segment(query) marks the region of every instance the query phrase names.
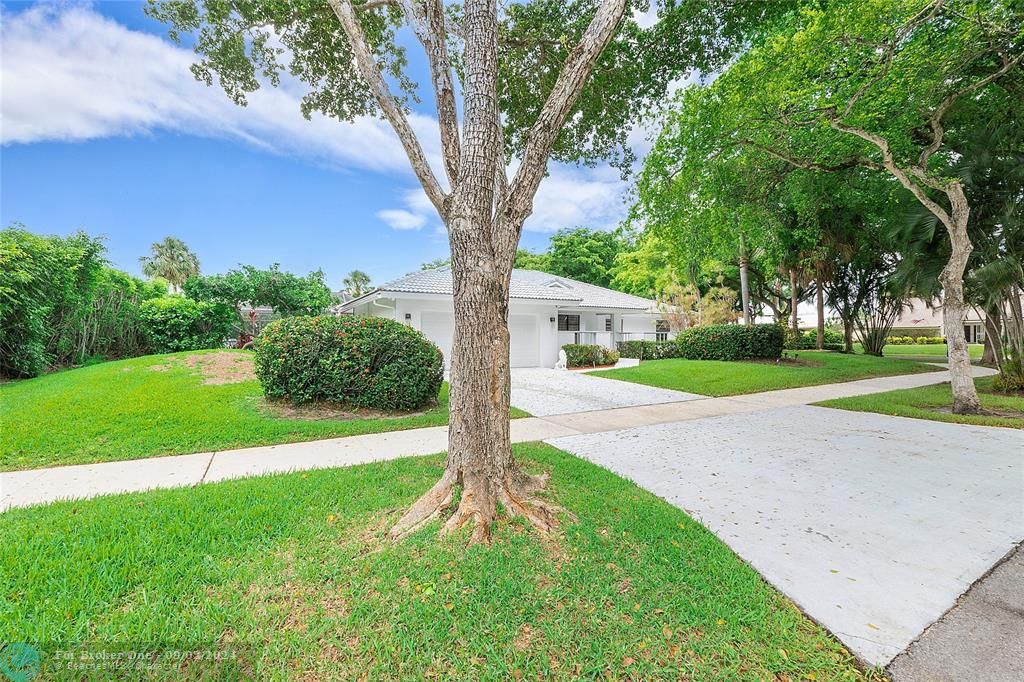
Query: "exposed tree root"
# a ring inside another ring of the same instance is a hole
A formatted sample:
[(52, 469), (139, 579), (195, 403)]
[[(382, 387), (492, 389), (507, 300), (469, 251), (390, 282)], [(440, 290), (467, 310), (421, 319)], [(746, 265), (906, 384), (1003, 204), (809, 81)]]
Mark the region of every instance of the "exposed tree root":
[[(462, 481), (462, 495), (458, 506), (441, 528), (441, 535), (451, 534), (471, 522), (474, 526), (468, 544), (490, 544), (492, 527), (497, 518), (499, 504), (509, 516), (522, 518), (542, 534), (548, 535), (559, 527), (557, 513), (565, 513), (574, 521), (576, 517), (559, 506), (539, 498), (532, 494), (546, 487), (549, 478), (547, 474), (536, 476), (527, 474), (516, 469), (511, 472), (501, 481), (493, 482), (486, 479), (468, 480)], [(456, 477), (446, 472), (439, 481), (410, 507), (390, 531), (389, 535), (394, 540), (402, 539), (446, 513), (453, 500)]]

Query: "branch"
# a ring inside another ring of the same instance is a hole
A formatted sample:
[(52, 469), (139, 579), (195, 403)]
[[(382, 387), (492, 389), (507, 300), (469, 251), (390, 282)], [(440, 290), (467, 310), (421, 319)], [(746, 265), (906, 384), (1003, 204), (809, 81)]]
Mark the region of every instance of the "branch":
[(786, 153), (748, 139), (739, 139), (737, 143), (760, 150), (777, 159), (797, 168), (825, 172), (837, 172), (856, 167), (865, 167), (875, 170), (881, 170), (882, 166), (868, 159), (861, 157), (851, 157), (833, 165), (827, 165), (794, 157)]
[(917, 165), (926, 170), (929, 159), (942, 145), (944, 134), (943, 118), (951, 106), (961, 97), (986, 86), (1006, 74), (1021, 62), (1024, 57), (1024, 52), (1011, 59), (1002, 56), (1003, 64), (1001, 68), (984, 78), (948, 95), (938, 106), (929, 119), (929, 124), (933, 134), (931, 143), (921, 151)]
[(948, 184), (929, 177), (923, 169), (915, 167), (904, 169), (897, 165), (887, 140), (879, 135), (869, 132), (863, 129), (841, 123), (837, 118), (833, 117), (829, 122), (832, 128), (839, 131), (854, 135), (875, 145), (881, 153), (883, 161), (882, 166), (887, 170), (931, 212), (944, 224), (951, 233), (955, 228), (954, 222), (948, 212), (941, 206), (930, 198), (920, 184), (913, 181), (912, 177), (932, 188), (948, 193), (949, 189)]
[(398, 136), (409, 159), (413, 169), (427, 196), (442, 217), (446, 214), (445, 203), (446, 196), (441, 188), (430, 166), (422, 147), (405, 114), (398, 106), (373, 57), (362, 30), (356, 17), (356, 13), (351, 0), (328, 0), (347, 36), (352, 49), (356, 66), (361, 76), (371, 89), (384, 115)]
[(457, 112), (451, 68), (446, 45), (448, 26), (441, 0), (424, 0), (422, 17), (418, 13), (413, 0), (401, 0), (402, 9), (408, 23), (424, 48), (429, 62), (435, 98), (445, 170), (451, 187), (455, 187), (459, 171), (460, 141)]
[(935, 0), (923, 8), (913, 17), (896, 31), (892, 39), (886, 46), (882, 59), (882, 68), (875, 76), (867, 80), (854, 94), (847, 103), (842, 114), (843, 119), (849, 115), (853, 108), (862, 96), (888, 73), (898, 45), (914, 30), (933, 18), (940, 8), (944, 6), (946, 0)]
[(623, 16), (626, 4), (625, 0), (602, 0), (597, 12), (578, 43), (568, 55), (554, 86), (529, 133), (521, 164), (511, 184), (506, 210), (510, 211), (510, 225), (514, 230), (516, 240), (522, 223), (532, 210), (532, 201), (546, 170), (547, 161), (559, 133), (589, 77), (598, 58), (610, 41)]

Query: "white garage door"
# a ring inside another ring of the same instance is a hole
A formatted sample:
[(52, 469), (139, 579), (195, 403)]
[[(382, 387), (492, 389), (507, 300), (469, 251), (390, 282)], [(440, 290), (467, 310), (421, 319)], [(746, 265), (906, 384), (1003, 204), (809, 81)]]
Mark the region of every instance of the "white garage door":
[(511, 367), (535, 367), (539, 365), (538, 357), (539, 349), (539, 342), (537, 330), (537, 317), (533, 315), (510, 315), (508, 322), (510, 337), (510, 361)]
[[(510, 362), (512, 367), (536, 367), (539, 363), (539, 341), (537, 331), (537, 319), (535, 315), (510, 315), (509, 320), (510, 342)], [(453, 339), (454, 325), (453, 313), (444, 312), (428, 312), (421, 313), (421, 332), (440, 348), (445, 358), (445, 365), (450, 367), (450, 356)]]
[(421, 331), (425, 336), (439, 347), (443, 354), (446, 367), (450, 366), (450, 357), (453, 338), (454, 324), (453, 313), (445, 312), (428, 312), (421, 312)]

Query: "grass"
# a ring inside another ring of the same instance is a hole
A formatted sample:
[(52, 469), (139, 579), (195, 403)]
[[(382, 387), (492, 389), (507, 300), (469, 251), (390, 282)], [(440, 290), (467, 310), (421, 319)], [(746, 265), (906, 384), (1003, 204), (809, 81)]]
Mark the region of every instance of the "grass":
[(828, 407), (956, 423), (1024, 429), (1024, 396), (1000, 393), (993, 390), (993, 377), (975, 379), (983, 409), (993, 412), (1017, 412), (1020, 416), (976, 415), (959, 415), (948, 412), (951, 402), (951, 389), (948, 383), (930, 386), (827, 401), (818, 404)]
[(598, 376), (710, 396), (728, 396), (780, 389), (849, 381), (866, 378), (933, 371), (939, 371), (937, 367), (907, 360), (896, 360), (871, 356), (812, 351), (797, 351), (795, 364), (778, 364), (763, 362), (731, 362), (672, 359), (645, 361), (638, 366), (590, 373)]
[[(216, 385), (205, 384), (203, 376), (183, 361), (197, 354), (179, 353), (104, 363), (0, 385), (0, 470), (13, 470), (221, 450), (442, 425), (448, 420), (448, 386), (443, 384), (437, 405), (419, 413), (405, 416), (346, 419), (307, 419), (274, 417), (261, 407), (263, 400), (258, 381), (252, 380)], [(217, 351), (221, 353), (247, 353), (243, 351)], [(513, 417), (524, 413), (513, 409)]]
[[(887, 344), (883, 350), (883, 354), (888, 357), (907, 357), (934, 358), (944, 362), (947, 355), (947, 344), (929, 344), (901, 345)], [(978, 360), (982, 357), (984, 346), (980, 344), (968, 344), (969, 355), (972, 360)], [(860, 343), (854, 345), (856, 353), (864, 352)]]
[[(181, 649), (220, 652), (220, 659), (180, 663), (166, 655), (153, 657), (152, 679), (404, 679), (493, 680), (555, 678), (673, 680), (864, 680), (849, 654), (707, 530), (674, 507), (601, 468), (539, 443), (516, 446), (517, 456), (533, 471), (552, 471), (552, 496), (579, 516), (557, 535), (542, 540), (515, 522), (500, 522), (493, 547), (463, 547), (466, 535), (438, 540), (438, 521), (401, 544), (384, 542), (385, 529), (441, 474), (442, 457), (412, 458), (349, 468), (232, 481), (193, 488), (130, 494), (9, 511), (0, 517), (0, 641), (24, 641), (41, 648), (44, 665), (52, 665), (54, 648), (76, 651)], [(61, 678), (49, 667), (39, 679)]]

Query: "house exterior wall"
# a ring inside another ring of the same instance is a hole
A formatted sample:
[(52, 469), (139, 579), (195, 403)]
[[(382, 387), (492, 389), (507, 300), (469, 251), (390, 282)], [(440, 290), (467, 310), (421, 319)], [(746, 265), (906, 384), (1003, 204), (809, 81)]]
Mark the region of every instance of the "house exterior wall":
[[(536, 343), (536, 365), (543, 367), (556, 366), (561, 346), (575, 341), (575, 334), (568, 332), (558, 332), (558, 314), (580, 315), (580, 331), (595, 332), (580, 339), (586, 343), (597, 343), (613, 349), (622, 335), (637, 334), (637, 338), (653, 338), (659, 314), (653, 313), (641, 313), (606, 310), (573, 308), (553, 302), (527, 301), (511, 299), (509, 309), (510, 319), (516, 316), (518, 324), (509, 325), (520, 328), (533, 326), (536, 334), (535, 339), (512, 336), (513, 363), (517, 355), (529, 357)], [(355, 315), (385, 317), (408, 325), (433, 337), (447, 354), (449, 349), (443, 347), (450, 341), (455, 316), (451, 299), (444, 296), (411, 294), (407, 296), (396, 295), (392, 298), (382, 298), (357, 304), (352, 311)], [(605, 320), (610, 317), (613, 332), (606, 332)], [(425, 319), (429, 328), (424, 330)]]
[[(930, 307), (921, 299), (912, 299), (908, 308), (904, 309), (899, 316), (893, 326), (893, 335), (903, 335), (910, 330), (921, 330), (938, 329), (938, 336), (945, 336), (941, 305), (937, 304)], [(983, 315), (969, 306), (966, 311), (964, 323), (968, 343), (981, 343), (984, 339), (984, 322)]]

